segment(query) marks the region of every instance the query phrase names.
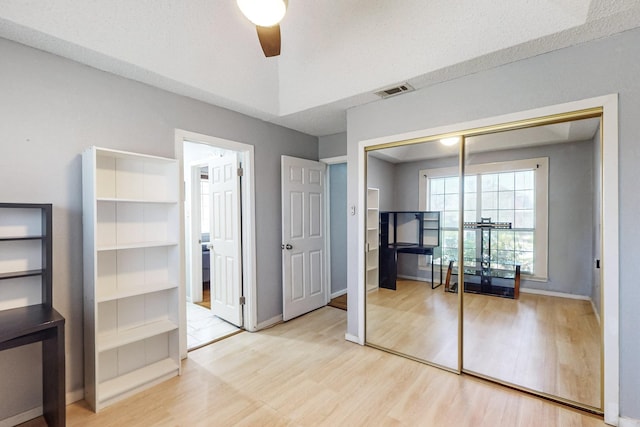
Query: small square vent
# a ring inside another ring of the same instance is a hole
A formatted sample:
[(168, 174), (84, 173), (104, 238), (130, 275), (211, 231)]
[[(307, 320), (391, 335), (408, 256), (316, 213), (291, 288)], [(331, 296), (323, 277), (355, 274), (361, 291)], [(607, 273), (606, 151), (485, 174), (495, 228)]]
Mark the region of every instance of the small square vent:
[(416, 90), (412, 86), (407, 83), (397, 86), (388, 88), (374, 93), (378, 96), (382, 98), (386, 98), (394, 96)]

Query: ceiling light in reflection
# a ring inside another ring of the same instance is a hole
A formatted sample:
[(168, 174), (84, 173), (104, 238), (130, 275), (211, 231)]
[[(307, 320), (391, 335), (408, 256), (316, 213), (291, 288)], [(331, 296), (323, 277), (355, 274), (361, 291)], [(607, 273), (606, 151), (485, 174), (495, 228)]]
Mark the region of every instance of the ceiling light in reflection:
[(440, 143), (441, 143), (446, 146), (451, 146), (456, 144), (460, 141), (460, 137), (458, 136), (454, 136), (456, 137), (452, 137), (440, 139)]

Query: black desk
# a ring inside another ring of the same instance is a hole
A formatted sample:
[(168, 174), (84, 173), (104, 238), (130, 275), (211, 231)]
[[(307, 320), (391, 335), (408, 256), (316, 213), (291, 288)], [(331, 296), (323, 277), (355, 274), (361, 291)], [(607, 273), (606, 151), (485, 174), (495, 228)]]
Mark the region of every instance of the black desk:
[(408, 243), (398, 242), (389, 244), (380, 247), (379, 263), (380, 267), (379, 287), (389, 289), (396, 290), (397, 262), (398, 253), (402, 253), (422, 255), (429, 255), (431, 259), (431, 287), (434, 289), (442, 285), (442, 268), (440, 268), (440, 282), (436, 287), (434, 284), (434, 250), (437, 246), (420, 245), (413, 243)]
[(43, 413), (48, 426), (64, 426), (66, 422), (65, 411), (65, 368), (64, 329), (65, 319), (54, 309), (45, 305), (34, 305), (0, 311), (0, 351), (37, 342), (42, 342)]

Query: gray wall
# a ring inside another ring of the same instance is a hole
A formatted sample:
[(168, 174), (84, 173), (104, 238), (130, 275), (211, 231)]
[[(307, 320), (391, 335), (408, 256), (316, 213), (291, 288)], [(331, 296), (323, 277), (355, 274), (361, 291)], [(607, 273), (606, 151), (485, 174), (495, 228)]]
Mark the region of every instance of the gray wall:
[[(640, 85), (637, 80), (640, 73), (640, 29), (635, 29), (617, 35), (544, 54), (428, 87), (424, 89), (351, 109), (347, 111), (348, 159), (348, 205), (358, 205), (358, 141), (405, 132), (458, 123), (613, 93), (619, 93), (619, 152), (620, 298), (620, 411), (623, 416), (640, 419), (640, 371), (637, 359), (640, 349), (640, 289), (637, 285), (637, 279), (640, 275), (639, 251), (640, 229), (637, 225), (637, 216), (640, 211), (640, 193), (637, 188), (640, 159)], [(354, 335), (358, 333), (357, 307), (359, 302), (357, 288), (358, 266), (357, 217), (348, 217), (349, 291), (348, 333)]]
[(347, 254), (346, 250), (347, 240), (347, 167), (345, 162), (340, 164), (334, 164), (329, 166), (330, 181), (330, 216), (331, 278), (331, 293), (345, 290), (347, 286)]
[(422, 169), (453, 167), (458, 167), (459, 163), (458, 156), (435, 159), (431, 159), (415, 162), (404, 163), (396, 165), (395, 174), (395, 186), (393, 190), (395, 194), (395, 210), (419, 210), (419, 179), (421, 179), (418, 172)]
[(320, 159), (342, 156), (346, 156), (347, 152), (347, 136), (345, 132), (341, 133), (335, 134), (319, 137), (319, 146), (318, 150)]
[(379, 189), (379, 211), (385, 211), (394, 210), (396, 204), (394, 191), (395, 189), (395, 164), (373, 157), (369, 154), (367, 162), (367, 187)]
[[(548, 282), (522, 280), (522, 287), (591, 297), (593, 284), (592, 256), (593, 210), (593, 140), (511, 150), (478, 153), (467, 158), (467, 165), (544, 157), (549, 157), (549, 245)], [(396, 210), (418, 210), (418, 199), (419, 171), (423, 169), (456, 165), (457, 157), (435, 161), (412, 162), (396, 165), (395, 178)], [(399, 257), (399, 274), (414, 277), (430, 278), (427, 271), (418, 269), (418, 259), (414, 256)]]
[[(83, 389), (83, 323), (81, 191), (81, 151), (92, 145), (163, 156), (174, 157), (174, 129), (178, 128), (255, 145), (258, 321), (264, 321), (282, 313), (281, 251), (280, 156), (284, 154), (311, 159), (318, 159), (317, 138), (112, 75), (0, 38), (0, 145), (0, 201), (9, 202), (54, 203), (54, 279), (53, 286), (54, 306), (66, 317), (67, 391)], [(31, 367), (38, 357), (34, 347), (0, 352), (0, 370), (2, 377), (0, 392), (0, 420), (39, 406), (39, 374)]]

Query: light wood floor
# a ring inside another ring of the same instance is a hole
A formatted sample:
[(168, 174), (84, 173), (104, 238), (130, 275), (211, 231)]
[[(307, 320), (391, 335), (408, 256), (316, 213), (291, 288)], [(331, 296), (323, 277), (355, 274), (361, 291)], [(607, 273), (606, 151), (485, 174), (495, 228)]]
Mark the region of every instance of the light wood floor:
[(522, 427), (528, 426), (605, 426), (600, 419), (524, 394), (465, 376), (460, 376), (384, 352), (345, 341), (346, 312), (332, 307), (325, 307), (302, 317), (258, 333), (242, 333), (190, 353), (183, 365), (183, 375), (94, 414), (82, 402), (70, 405), (67, 411), (67, 426), (303, 426), (307, 425), (348, 426), (496, 426)]
[(458, 299), (457, 295), (443, 291), (444, 286), (432, 291), (429, 284), (423, 282), (398, 280), (396, 291), (381, 288), (367, 293), (366, 305), (366, 338), (367, 342), (443, 366), (456, 369), (458, 365), (458, 348), (457, 331), (458, 313), (457, 309)]
[(210, 288), (208, 284), (203, 285), (203, 294), (202, 301), (198, 302), (194, 303), (208, 309), (211, 309)]
[[(600, 407), (600, 328), (590, 304), (586, 301), (520, 293), (520, 299), (515, 300), (465, 293), (463, 369), (595, 407)], [(442, 287), (432, 291), (428, 283), (412, 281), (398, 281), (398, 291), (382, 289), (367, 294), (367, 342), (452, 368), (457, 368), (457, 294), (444, 292)]]
[(187, 349), (190, 351), (211, 343), (238, 332), (242, 330), (241, 329), (213, 315), (212, 311), (199, 305), (186, 302), (187, 330)]

